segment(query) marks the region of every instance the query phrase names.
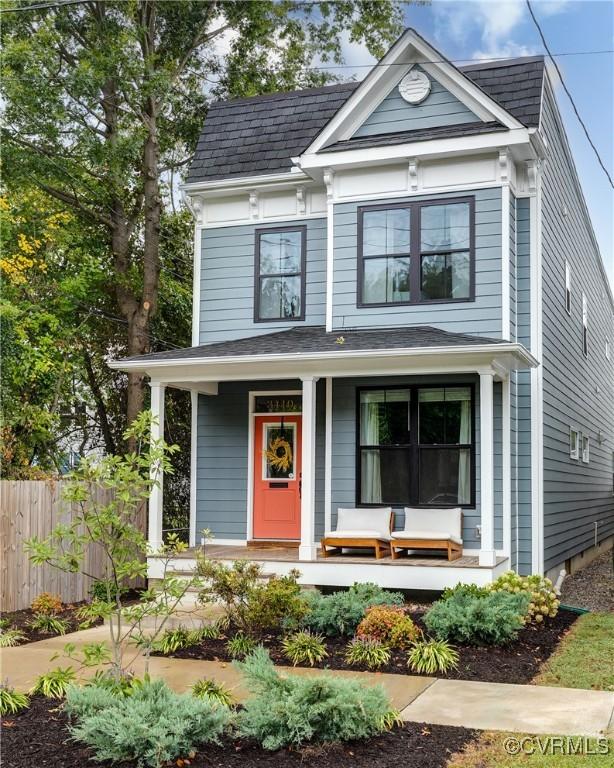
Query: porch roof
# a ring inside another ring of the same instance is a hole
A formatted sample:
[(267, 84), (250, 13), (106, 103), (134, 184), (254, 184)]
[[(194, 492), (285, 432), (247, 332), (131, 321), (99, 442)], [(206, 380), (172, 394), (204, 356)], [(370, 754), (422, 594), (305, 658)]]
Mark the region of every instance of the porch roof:
[(246, 379), (289, 378), (293, 379), (305, 376), (375, 375), (475, 371), (494, 366), (495, 370), (506, 371), (537, 367), (537, 362), (523, 345), (492, 338), (450, 332), (429, 326), (327, 331), (324, 326), (302, 326), (267, 334), (126, 358), (111, 362), (110, 367), (120, 370), (145, 373), (155, 380), (189, 386), (190, 382)]

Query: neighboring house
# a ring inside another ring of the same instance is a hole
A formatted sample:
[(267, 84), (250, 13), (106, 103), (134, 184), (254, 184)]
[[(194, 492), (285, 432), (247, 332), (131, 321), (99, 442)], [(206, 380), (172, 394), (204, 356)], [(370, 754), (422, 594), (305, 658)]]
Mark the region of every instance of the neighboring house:
[[(344, 585), (361, 578), (394, 587), (439, 588), (462, 580), (486, 583), (506, 569), (554, 574), (611, 541), (614, 534), (614, 304), (543, 57), (533, 57), (455, 67), (413, 30), (407, 30), (364, 81), (214, 104), (210, 108), (184, 190), (195, 219), (193, 347), (118, 361), (112, 367), (146, 373), (151, 379), (152, 409), (162, 422), (165, 386), (193, 391), (191, 544), (199, 544), (201, 528), (210, 528), (228, 560), (248, 542), (300, 544), (264, 559), (272, 570), (285, 572), (299, 560), (305, 583)], [(396, 528), (403, 528), (404, 506), (463, 507), (463, 557), (455, 562), (418, 556), (405, 561), (317, 559), (318, 538), (335, 524), (338, 507), (393, 506)], [(149, 536), (154, 547), (162, 538), (161, 491), (153, 492)], [(276, 438), (290, 442), (293, 461), (287, 466), (267, 460), (266, 449), (283, 456)]]

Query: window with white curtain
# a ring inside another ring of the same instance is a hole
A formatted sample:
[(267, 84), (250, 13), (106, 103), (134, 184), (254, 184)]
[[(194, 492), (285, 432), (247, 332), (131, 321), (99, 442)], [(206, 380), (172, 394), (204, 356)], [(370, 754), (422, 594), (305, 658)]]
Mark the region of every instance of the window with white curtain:
[(564, 300), (566, 311), (571, 315), (571, 271), (569, 263), (565, 260), (565, 291)]
[(473, 505), (474, 448), (473, 443), (473, 394), (471, 386), (445, 387), (421, 387), (413, 386), (407, 388), (369, 389), (360, 390), (358, 419), (357, 504), (419, 505), (424, 506)]

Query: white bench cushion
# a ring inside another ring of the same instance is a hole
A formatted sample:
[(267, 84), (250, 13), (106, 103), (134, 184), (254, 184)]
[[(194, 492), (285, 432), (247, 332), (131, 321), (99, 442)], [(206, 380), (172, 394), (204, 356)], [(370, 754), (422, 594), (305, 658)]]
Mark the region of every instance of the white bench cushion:
[(422, 509), (405, 507), (405, 514), (404, 535), (408, 538), (439, 539), (444, 537), (462, 544), (462, 511), (460, 507), (452, 508), (434, 508)]
[(459, 544), (462, 544), (462, 539), (456, 535), (439, 531), (430, 530), (405, 530), (392, 533), (392, 539), (399, 540), (431, 540), (452, 541)]
[(389, 539), (390, 534), (392, 507), (384, 508), (338, 508), (336, 529), (325, 534), (333, 537), (342, 535), (349, 538), (353, 536), (357, 538), (376, 538)]
[(336, 538), (345, 538), (350, 539), (355, 538), (390, 540), (390, 534), (381, 532), (376, 530), (370, 530), (366, 529), (362, 530), (359, 529), (355, 530), (338, 530), (330, 531), (325, 534), (325, 537)]

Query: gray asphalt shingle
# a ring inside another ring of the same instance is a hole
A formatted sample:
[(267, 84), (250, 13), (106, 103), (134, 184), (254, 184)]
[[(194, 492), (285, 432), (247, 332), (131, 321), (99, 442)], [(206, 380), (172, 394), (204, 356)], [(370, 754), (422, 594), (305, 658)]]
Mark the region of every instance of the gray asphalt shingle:
[[(236, 176), (248, 176), (289, 171), (292, 166), (291, 158), (305, 150), (361, 83), (352, 82), (316, 88), (215, 103), (210, 106), (188, 175), (187, 182), (219, 180)], [(539, 126), (544, 61), (541, 55), (458, 67), (467, 77), (527, 127)], [(440, 129), (431, 129), (431, 134), (424, 130), (403, 133), (403, 141), (420, 141), (441, 136)], [(446, 128), (450, 135), (467, 135), (485, 130), (470, 123)], [(374, 144), (398, 143), (399, 134), (387, 134), (375, 139)], [(500, 130), (499, 124), (492, 124), (491, 130)], [(358, 147), (358, 138), (355, 143), (347, 145)]]
[(175, 360), (179, 363), (185, 360), (220, 358), (232, 356), (250, 356), (282, 354), (304, 354), (339, 351), (364, 351), (390, 349), (447, 347), (490, 344), (494, 345), (508, 343), (497, 339), (449, 332), (428, 326), (405, 327), (381, 329), (346, 330), (327, 333), (324, 326), (302, 326), (272, 333), (176, 350), (170, 350), (141, 356), (125, 358), (119, 362)]

